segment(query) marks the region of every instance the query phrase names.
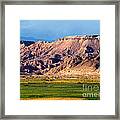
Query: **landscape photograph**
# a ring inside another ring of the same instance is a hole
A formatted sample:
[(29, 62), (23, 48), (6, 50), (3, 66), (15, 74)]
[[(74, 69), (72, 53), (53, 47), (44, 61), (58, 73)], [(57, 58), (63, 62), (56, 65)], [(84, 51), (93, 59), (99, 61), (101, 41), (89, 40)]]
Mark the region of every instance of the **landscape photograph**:
[(100, 100), (100, 20), (20, 20), (20, 100)]

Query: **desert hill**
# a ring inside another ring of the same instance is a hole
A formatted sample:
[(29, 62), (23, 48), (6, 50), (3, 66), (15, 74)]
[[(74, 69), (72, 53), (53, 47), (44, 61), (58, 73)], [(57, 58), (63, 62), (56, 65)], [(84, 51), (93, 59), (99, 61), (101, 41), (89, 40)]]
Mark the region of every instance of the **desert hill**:
[(20, 42), (20, 74), (23, 75), (33, 75), (60, 76), (78, 76), (83, 74), (88, 75), (99, 75), (100, 59), (100, 40), (99, 35), (93, 35), (89, 36), (85, 35), (87, 36), (68, 36), (59, 39), (54, 42), (48, 42), (40, 41), (27, 44), (26, 42)]

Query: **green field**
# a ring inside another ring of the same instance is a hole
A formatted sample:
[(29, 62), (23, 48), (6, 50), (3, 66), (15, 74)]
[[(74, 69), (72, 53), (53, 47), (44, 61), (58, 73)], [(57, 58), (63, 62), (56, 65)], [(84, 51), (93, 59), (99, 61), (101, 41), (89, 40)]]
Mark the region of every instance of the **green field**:
[(81, 79), (62, 79), (64, 80), (57, 79), (53, 79), (35, 78), (30, 78), (30, 77), (26, 79), (21, 78), (20, 83), (20, 97), (22, 100), (31, 99), (43, 99), (41, 98), (47, 99), (51, 98), (54, 99), (59, 98), (68, 99), (66, 98), (73, 99), (77, 99), (94, 100), (98, 100), (100, 99), (99, 95), (100, 91), (100, 85), (99, 80), (93, 80), (90, 82), (86, 82), (89, 80), (85, 80), (81, 82)]

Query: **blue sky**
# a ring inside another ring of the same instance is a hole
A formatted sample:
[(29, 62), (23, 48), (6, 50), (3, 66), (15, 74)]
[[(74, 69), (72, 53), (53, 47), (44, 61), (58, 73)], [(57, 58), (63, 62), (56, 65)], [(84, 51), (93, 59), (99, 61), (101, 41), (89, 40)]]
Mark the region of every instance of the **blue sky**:
[(20, 36), (21, 40), (30, 40), (34, 41), (41, 40), (50, 41), (48, 42), (54, 41), (59, 38), (61, 38), (65, 36), (74, 35), (85, 35), (100, 34), (100, 21), (98, 20), (21, 20), (20, 23)]

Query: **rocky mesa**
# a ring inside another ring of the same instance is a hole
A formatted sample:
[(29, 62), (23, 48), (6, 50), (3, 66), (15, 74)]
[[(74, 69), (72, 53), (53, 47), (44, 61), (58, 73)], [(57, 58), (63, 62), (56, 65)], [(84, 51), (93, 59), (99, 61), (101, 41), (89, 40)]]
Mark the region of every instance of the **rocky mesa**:
[(100, 67), (100, 36), (98, 35), (88, 35), (82, 36), (76, 35), (78, 36), (67, 36), (63, 38), (60, 38), (53, 42), (37, 41), (38, 42), (21, 41), (20, 44), (20, 74), (23, 75), (36, 75), (55, 76), (71, 76), (90, 75), (99, 75)]

